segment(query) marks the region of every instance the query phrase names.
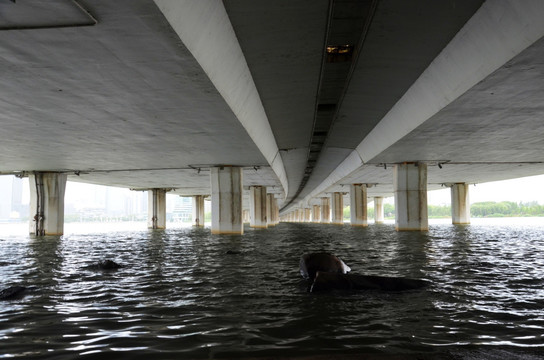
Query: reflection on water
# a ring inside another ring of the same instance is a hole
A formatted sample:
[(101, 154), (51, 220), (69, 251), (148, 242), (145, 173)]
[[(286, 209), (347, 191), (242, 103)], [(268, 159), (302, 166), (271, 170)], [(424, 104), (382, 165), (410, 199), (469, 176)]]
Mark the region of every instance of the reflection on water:
[[(15, 285), (37, 286), (25, 298), (0, 302), (0, 357), (72, 358), (75, 354), (120, 354), (134, 358), (160, 357), (217, 358), (248, 356), (275, 356), (338, 353), (418, 353), (477, 346), (492, 349), (505, 345), (523, 348), (544, 347), (544, 221), (514, 226), (508, 219), (495, 224), (476, 221), (470, 226), (455, 226), (445, 223), (433, 224), (428, 232), (396, 232), (391, 224), (372, 225), (367, 228), (314, 224), (281, 224), (275, 228), (257, 231), (247, 228), (244, 236), (211, 235), (209, 229), (180, 228), (163, 231), (124, 231), (106, 233), (92, 232), (34, 239), (21, 236), (10, 236), (1, 238), (0, 287)], [(397, 293), (369, 291), (356, 293), (310, 294), (298, 272), (299, 256), (304, 253), (318, 250), (330, 251), (341, 257), (356, 273), (422, 278), (434, 283), (429, 289)], [(115, 271), (99, 271), (88, 266), (107, 258), (126, 266)]]

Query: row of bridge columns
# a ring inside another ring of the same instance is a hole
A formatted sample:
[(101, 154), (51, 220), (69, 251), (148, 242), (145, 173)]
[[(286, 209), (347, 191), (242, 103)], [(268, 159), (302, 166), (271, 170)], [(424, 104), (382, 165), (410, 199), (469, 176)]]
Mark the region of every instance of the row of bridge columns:
[[(212, 234), (243, 234), (243, 222), (249, 222), (252, 228), (265, 228), (276, 225), (279, 221), (279, 211), (277, 201), (273, 194), (268, 194), (266, 186), (253, 186), (249, 187), (250, 197), (249, 210), (242, 210), (242, 203), (243, 190), (242, 181), (242, 169), (238, 167), (224, 166), (211, 168), (211, 174)], [(148, 229), (164, 229), (166, 225), (166, 215), (165, 196), (167, 191), (163, 189), (153, 189), (149, 191), (148, 212)], [(193, 199), (193, 226), (204, 227), (204, 195), (195, 195)]]
[[(31, 234), (39, 236), (48, 235), (62, 235), (64, 226), (64, 196), (67, 177), (66, 173), (44, 172), (36, 172), (29, 175), (30, 191), (30, 206), (31, 218), (29, 228)], [(219, 234), (242, 234), (244, 221), (242, 207), (243, 188), (242, 184), (243, 168), (230, 166), (212, 167), (211, 172), (212, 233)], [(245, 215), (251, 227), (260, 228), (265, 228), (276, 225), (279, 221), (279, 210), (277, 200), (273, 194), (267, 194), (266, 186), (251, 186), (250, 191), (250, 210)], [(148, 229), (164, 229), (166, 225), (166, 193), (171, 189), (148, 189)], [(195, 195), (193, 199), (193, 225), (204, 227), (204, 201), (205, 195)]]
[[(268, 194), (265, 186), (250, 186), (250, 207), (249, 212), (244, 213), (242, 207), (242, 171), (241, 167), (223, 166), (211, 168), (212, 234), (243, 234), (243, 222), (249, 220), (251, 228), (265, 228), (276, 225), (280, 221), (277, 200), (273, 194)], [(394, 169), (395, 223), (397, 230), (428, 230), (427, 199), (427, 165), (422, 163), (405, 163), (396, 165)], [(30, 233), (37, 235), (59, 235), (63, 233), (64, 219), (64, 195), (67, 175), (63, 173), (36, 172), (30, 175)], [(333, 193), (331, 197), (321, 198), (321, 204), (303, 209), (297, 209), (282, 217), (283, 221), (311, 221), (324, 223), (343, 224), (343, 193)], [(464, 183), (451, 184), (452, 223), (457, 224), (470, 224), (470, 215), (468, 185)], [(163, 229), (166, 224), (166, 194), (169, 189), (150, 189), (149, 193), (148, 212), (148, 227), (152, 229)], [(350, 188), (351, 224), (357, 226), (367, 226), (367, 184), (351, 184)], [(204, 195), (198, 195), (193, 198), (193, 218), (195, 226), (204, 226)], [(375, 223), (383, 222), (383, 198), (374, 197)]]
[[(331, 194), (331, 198), (325, 197), (321, 198), (321, 205), (312, 205), (311, 207), (296, 209), (282, 217), (282, 221), (291, 222), (306, 222), (323, 223), (344, 224), (343, 213), (343, 197), (344, 193), (338, 192)], [(357, 203), (352, 198), (351, 203), (351, 224), (355, 226), (368, 226), (367, 213), (367, 199), (365, 194), (364, 199), (360, 198)], [(384, 223), (384, 218), (383, 197), (374, 197), (375, 219), (375, 223)], [(366, 194), (366, 184), (354, 184), (351, 193), (352, 197), (354, 191), (362, 191)], [(333, 207), (329, 208), (329, 203), (333, 203)]]
[[(396, 229), (400, 231), (409, 230), (428, 230), (427, 195), (427, 165), (423, 163), (404, 163), (395, 165), (394, 173), (395, 221)], [(330, 197), (322, 197), (320, 205), (313, 205), (311, 209), (312, 218), (299, 216), (301, 212), (310, 213), (310, 208), (296, 209), (282, 217), (283, 221), (298, 222), (313, 222), (339, 224), (343, 224), (343, 192), (333, 192)], [(470, 213), (468, 183), (453, 183), (451, 187), (452, 224), (470, 224)], [(350, 184), (350, 224), (356, 226), (368, 226), (367, 213), (367, 184)], [(381, 224), (384, 220), (383, 197), (374, 197), (375, 222)]]

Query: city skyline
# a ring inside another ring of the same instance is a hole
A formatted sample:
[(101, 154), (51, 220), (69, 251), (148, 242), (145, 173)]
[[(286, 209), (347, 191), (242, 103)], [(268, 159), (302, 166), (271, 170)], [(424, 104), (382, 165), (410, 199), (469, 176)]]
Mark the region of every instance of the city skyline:
[[(65, 215), (75, 214), (92, 209), (102, 209), (105, 216), (117, 216), (141, 214), (147, 214), (147, 199), (148, 195), (146, 191), (133, 191), (128, 189), (68, 181), (66, 186), (65, 199)], [(470, 203), (490, 201), (507, 201), (528, 203), (534, 201), (544, 205), (544, 175), (479, 184), (470, 185)], [(20, 179), (13, 176), (0, 176), (0, 219), (19, 218), (27, 217), (28, 207), (30, 196), (30, 191), (27, 178)], [(450, 205), (450, 189), (428, 191), (428, 205)], [(175, 208), (181, 206), (181, 197), (167, 194), (167, 200), (166, 204), (168, 213), (174, 212)], [(393, 197), (385, 199), (387, 203), (393, 203)]]

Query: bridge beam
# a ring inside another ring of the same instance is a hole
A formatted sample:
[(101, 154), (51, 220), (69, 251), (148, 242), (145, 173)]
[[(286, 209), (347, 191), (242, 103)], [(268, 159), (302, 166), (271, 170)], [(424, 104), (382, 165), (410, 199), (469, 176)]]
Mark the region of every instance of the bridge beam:
[(211, 168), (212, 211), (212, 226), (211, 230), (212, 234), (243, 234), (242, 211), (242, 171), (241, 167), (224, 166)]
[(454, 183), (451, 188), (451, 199), (452, 221), (453, 224), (470, 224), (470, 212), (469, 191), (468, 184), (464, 183)]
[(29, 175), (30, 193), (30, 214), (29, 231), (31, 235), (41, 236), (48, 235), (62, 235), (64, 224), (64, 201), (65, 189), (67, 178), (67, 174), (48, 172), (38, 172)]
[(395, 165), (394, 172), (394, 183), (395, 205), (396, 218), (395, 225), (397, 231), (402, 231), (417, 230), (424, 231), (428, 230), (427, 195), (427, 164), (417, 163), (404, 163)]

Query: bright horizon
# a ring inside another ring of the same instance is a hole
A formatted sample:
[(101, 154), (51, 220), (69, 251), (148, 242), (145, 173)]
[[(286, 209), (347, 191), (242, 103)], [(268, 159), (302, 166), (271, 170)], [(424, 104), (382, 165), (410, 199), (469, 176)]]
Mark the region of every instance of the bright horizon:
[[(499, 202), (504, 201), (509, 201), (517, 203), (521, 202), (526, 203), (534, 201), (544, 205), (544, 175), (532, 176), (515, 179), (469, 185), (469, 192), (470, 204), (489, 201)], [(451, 196), (449, 187), (444, 189), (431, 191), (428, 192), (428, 204), (433, 205), (449, 205), (451, 202)]]
[[(515, 179), (471, 185), (469, 187), (469, 195), (471, 204), (479, 202), (492, 201), (499, 202), (504, 201), (521, 202), (525, 203), (535, 201), (540, 204), (544, 204), (544, 175), (533, 176)], [(66, 189), (65, 202), (69, 204), (79, 203), (83, 208), (93, 203), (95, 192), (108, 188), (108, 193), (112, 196), (117, 197), (123, 194), (131, 196), (136, 196), (144, 193), (131, 191), (128, 189), (68, 181)], [(428, 205), (450, 205), (450, 188), (446, 188), (439, 190), (428, 191)], [(29, 197), (28, 179), (23, 179), (23, 203), (28, 205)], [(393, 203), (393, 196), (386, 199), (387, 203)], [(10, 191), (6, 189), (0, 189), (0, 191)]]
[[(469, 185), (469, 192), (470, 204), (480, 202), (495, 201), (493, 202), (510, 201), (517, 203), (521, 202), (526, 203), (535, 201), (544, 206), (544, 175), (533, 176), (500, 181)], [(85, 198), (85, 194), (89, 194), (93, 188), (100, 185), (89, 184), (73, 182), (69, 182), (67, 186), (66, 195), (66, 201), (70, 203), (74, 199), (79, 199), (78, 202)], [(451, 201), (450, 187), (444, 189), (428, 191), (428, 205), (450, 205)], [(113, 191), (128, 192), (128, 189), (110, 187)], [(394, 203), (394, 198), (390, 197), (386, 199), (386, 203)]]

